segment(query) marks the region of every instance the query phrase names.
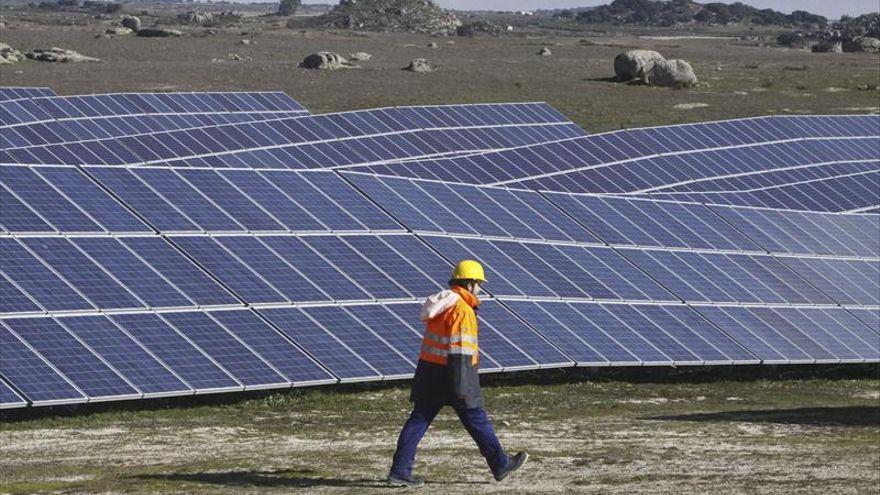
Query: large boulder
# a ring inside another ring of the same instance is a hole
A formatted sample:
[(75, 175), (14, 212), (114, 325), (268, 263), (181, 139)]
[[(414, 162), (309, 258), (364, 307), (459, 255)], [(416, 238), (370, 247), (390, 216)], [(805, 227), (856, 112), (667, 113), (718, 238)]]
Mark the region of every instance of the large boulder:
[(843, 43), (842, 47), (845, 52), (860, 52), (875, 53), (880, 52), (880, 39), (872, 37), (862, 36), (853, 38), (850, 40)]
[(410, 64), (403, 68), (403, 70), (420, 73), (427, 73), (434, 72), (435, 68), (425, 59), (414, 59)]
[(71, 63), (82, 62), (102, 62), (97, 58), (85, 56), (75, 51), (56, 47), (48, 49), (37, 49), (26, 54), (27, 58), (38, 61)]
[(121, 19), (121, 26), (130, 29), (133, 31), (139, 31), (141, 27), (141, 22), (139, 18), (134, 16), (126, 16)]
[(162, 38), (175, 37), (179, 37), (183, 35), (183, 32), (179, 30), (163, 28), (144, 28), (137, 31), (137, 36), (142, 37), (158, 37)]
[(323, 51), (307, 56), (299, 65), (299, 67), (307, 69), (328, 70), (335, 70), (352, 66), (345, 58), (338, 54), (333, 52)]
[(843, 43), (840, 41), (825, 41), (816, 44), (812, 47), (812, 51), (816, 53), (843, 53)]
[(652, 67), (644, 76), (644, 81), (652, 86), (671, 87), (687, 87), (695, 85), (698, 81), (696, 76), (690, 64), (684, 60), (678, 59), (665, 60), (655, 61)]
[(614, 67), (617, 80), (622, 81), (629, 81), (635, 79), (642, 79), (651, 69), (656, 62), (666, 60), (659, 52), (648, 50), (631, 50), (617, 55), (614, 60)]
[(4, 42), (0, 42), (0, 65), (5, 64), (10, 64), (24, 60), (24, 56), (20, 51), (16, 49)]

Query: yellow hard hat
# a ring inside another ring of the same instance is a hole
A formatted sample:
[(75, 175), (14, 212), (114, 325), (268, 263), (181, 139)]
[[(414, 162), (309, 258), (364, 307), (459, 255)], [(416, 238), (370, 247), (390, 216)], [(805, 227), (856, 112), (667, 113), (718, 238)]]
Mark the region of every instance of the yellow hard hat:
[(474, 280), (485, 283), (486, 281), (484, 270), (479, 262), (472, 260), (462, 260), (454, 268), (451, 279), (454, 280)]

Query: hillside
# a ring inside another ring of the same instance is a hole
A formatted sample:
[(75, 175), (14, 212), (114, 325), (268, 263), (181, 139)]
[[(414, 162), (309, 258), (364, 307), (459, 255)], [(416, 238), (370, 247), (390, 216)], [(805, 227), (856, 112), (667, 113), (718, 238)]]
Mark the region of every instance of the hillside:
[(615, 0), (609, 4), (578, 12), (563, 12), (558, 15), (564, 17), (570, 16), (584, 23), (634, 24), (652, 26), (667, 26), (692, 24), (701, 25), (715, 25), (748, 24), (767, 26), (777, 25), (813, 29), (825, 27), (829, 21), (824, 17), (804, 11), (795, 11), (790, 14), (786, 14), (770, 9), (758, 9), (739, 2), (728, 4), (718, 2), (702, 4), (689, 0), (672, 0), (666, 1), (644, 0)]

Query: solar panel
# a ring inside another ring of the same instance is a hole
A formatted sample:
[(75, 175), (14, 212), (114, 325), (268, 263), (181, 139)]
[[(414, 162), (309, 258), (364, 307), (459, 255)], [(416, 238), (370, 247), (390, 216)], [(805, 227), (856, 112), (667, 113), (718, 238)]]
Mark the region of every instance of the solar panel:
[[(184, 98), (140, 96), (48, 99), (41, 105), (11, 104), (15, 119), (46, 119), (17, 126), (0, 155), (3, 165), (0, 249), (4, 260), (0, 275), (0, 406), (11, 407), (264, 389), (353, 381), (409, 378), (415, 368), (422, 330), (417, 314), (421, 298), (442, 288), (454, 261), (468, 257), (483, 262), (489, 275), (488, 294), (480, 309), (481, 373), (568, 366), (717, 365), (772, 363), (855, 363), (880, 361), (877, 339), (880, 322), (880, 221), (876, 215), (806, 213), (780, 209), (813, 205), (809, 190), (820, 194), (821, 209), (858, 209), (816, 186), (844, 179), (876, 142), (876, 117), (763, 118), (615, 132), (586, 137), (546, 104), (525, 104), (394, 108), (252, 122), (237, 121), (249, 112), (279, 112), (280, 107), (258, 111), (235, 97), (217, 101), (195, 94)], [(772, 209), (701, 204), (713, 194), (784, 198)], [(95, 130), (128, 110), (148, 114), (114, 121), (117, 131), (80, 143), (75, 132)], [(238, 122), (230, 125), (203, 119), (207, 111)], [(871, 199), (864, 188), (844, 190), (859, 201)], [(46, 132), (42, 146), (23, 145)], [(168, 133), (163, 124), (191, 126)], [(584, 189), (617, 195), (578, 194)]]
[(20, 99), (27, 99), (44, 96), (53, 96), (57, 94), (54, 91), (47, 87), (0, 87), (0, 101), (6, 101)]

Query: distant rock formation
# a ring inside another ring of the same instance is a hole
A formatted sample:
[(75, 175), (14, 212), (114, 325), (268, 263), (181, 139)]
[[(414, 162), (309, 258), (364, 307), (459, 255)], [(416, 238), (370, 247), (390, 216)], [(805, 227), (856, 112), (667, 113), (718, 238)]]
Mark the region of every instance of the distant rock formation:
[[(759, 9), (737, 2), (730, 4), (715, 2), (703, 4), (688, 0), (615, 0), (608, 4), (587, 10), (583, 10), (574, 15), (575, 19), (584, 23), (636, 24), (654, 26), (695, 25), (718, 25), (741, 24), (789, 26), (811, 29), (826, 27), (828, 21), (825, 17), (804, 11), (793, 11), (790, 15), (769, 9)], [(571, 17), (566, 13), (561, 13), (559, 17)]]
[(846, 16), (826, 29), (811, 31), (790, 31), (781, 33), (777, 38), (777, 42), (781, 45), (799, 49), (807, 49), (817, 52), (864, 52), (875, 53), (880, 51), (880, 13), (873, 13), (851, 18)]
[(412, 32), (442, 35), (454, 34), (461, 23), (453, 14), (442, 9), (429, 0), (342, 0), (334, 9), (320, 18), (322, 24), (328, 27), (351, 29)]

